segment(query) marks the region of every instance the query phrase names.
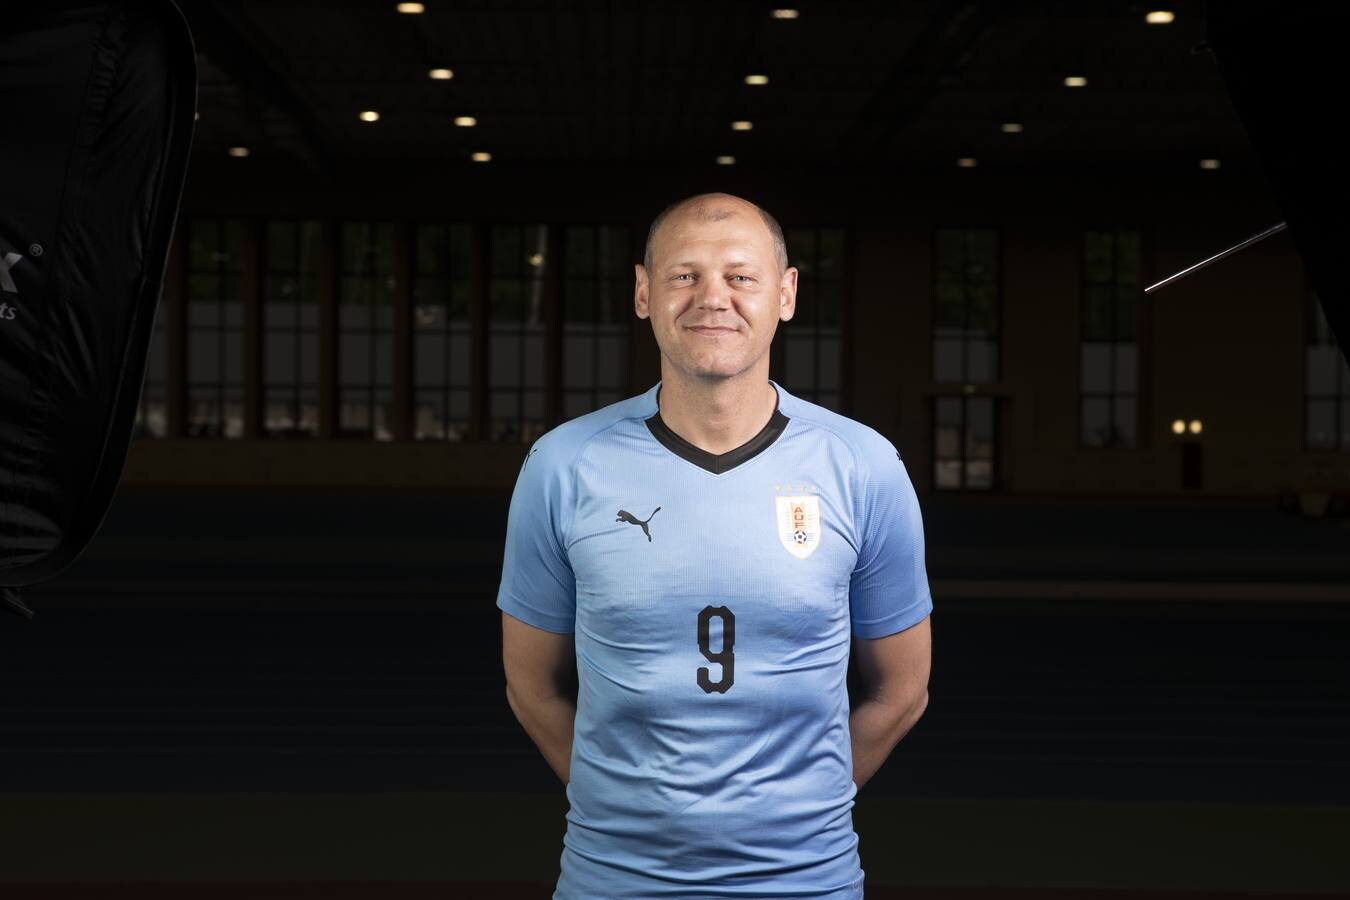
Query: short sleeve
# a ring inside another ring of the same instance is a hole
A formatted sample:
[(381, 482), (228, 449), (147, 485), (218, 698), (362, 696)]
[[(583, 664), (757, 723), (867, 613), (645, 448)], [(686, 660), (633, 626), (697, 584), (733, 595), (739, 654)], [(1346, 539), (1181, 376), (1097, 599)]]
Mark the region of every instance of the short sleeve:
[(557, 434), (545, 434), (534, 443), (525, 457), (514, 488), (509, 508), (502, 574), (496, 605), (505, 612), (535, 627), (560, 634), (572, 633), (575, 628), (575, 578), (564, 548), (564, 524), (571, 517), (572, 503), (571, 461), (554, 439)]
[(933, 609), (926, 569), (922, 516), (913, 486), (897, 450), (889, 440), (872, 430), (865, 441), (860, 441), (855, 503), (860, 547), (850, 582), (850, 612), (853, 635), (864, 638), (876, 638), (902, 631), (922, 621)]

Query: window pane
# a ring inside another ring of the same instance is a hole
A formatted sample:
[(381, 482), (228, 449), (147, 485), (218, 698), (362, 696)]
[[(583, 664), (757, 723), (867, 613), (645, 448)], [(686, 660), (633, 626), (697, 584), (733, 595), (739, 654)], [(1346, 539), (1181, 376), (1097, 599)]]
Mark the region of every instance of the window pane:
[(1136, 398), (1132, 395), (1116, 396), (1114, 407), (1115, 446), (1129, 448), (1133, 448), (1137, 445), (1136, 408)]
[(992, 459), (993, 453), (995, 420), (993, 398), (985, 397), (971, 397), (966, 399), (966, 434), (967, 440), (966, 453), (967, 459)]
[(1111, 403), (1109, 399), (1087, 397), (1083, 399), (1081, 423), (1082, 427), (1081, 439), (1085, 447), (1103, 447), (1110, 446), (1112, 423)]
[(1343, 363), (1339, 348), (1333, 344), (1306, 347), (1306, 372), (1305, 389), (1310, 396), (1333, 396), (1337, 393), (1338, 375)]
[(1084, 288), (1084, 300), (1082, 328), (1083, 340), (1096, 341), (1112, 340), (1112, 322), (1113, 302), (1115, 290), (1112, 286), (1089, 285)]
[(1114, 278), (1114, 237), (1112, 233), (1090, 231), (1085, 234), (1084, 245), (1084, 276), (1087, 281), (1094, 284), (1110, 284)]
[(1138, 319), (1139, 299), (1142, 294), (1140, 288), (1134, 285), (1119, 285), (1116, 290), (1116, 298), (1114, 332), (1113, 336), (1117, 340), (1135, 340), (1138, 336), (1139, 326)]
[(1306, 438), (1308, 449), (1330, 449), (1336, 447), (1336, 404), (1332, 401), (1309, 400), (1307, 404), (1307, 429)]
[(998, 345), (992, 341), (971, 339), (966, 344), (966, 369), (964, 382), (985, 384), (997, 382), (997, 359)]
[(934, 341), (934, 381), (944, 383), (958, 383), (964, 381), (963, 364), (963, 344), (962, 340), (938, 339)]
[(1115, 391), (1120, 392), (1133, 393), (1137, 391), (1137, 384), (1138, 378), (1137, 363), (1138, 349), (1136, 344), (1130, 343), (1116, 343), (1115, 348)]
[(1136, 285), (1141, 281), (1142, 268), (1141, 257), (1141, 237), (1139, 231), (1120, 231), (1117, 236), (1116, 255), (1116, 279), (1118, 283)]
[(1111, 361), (1112, 345), (1108, 343), (1083, 343), (1081, 347), (1082, 377), (1082, 391), (1088, 393), (1108, 393), (1111, 389)]

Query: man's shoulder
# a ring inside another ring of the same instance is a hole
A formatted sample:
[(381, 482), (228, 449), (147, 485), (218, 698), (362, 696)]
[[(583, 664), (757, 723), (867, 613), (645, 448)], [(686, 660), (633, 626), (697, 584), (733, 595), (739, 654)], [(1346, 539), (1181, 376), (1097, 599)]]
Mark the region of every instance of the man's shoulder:
[(584, 447), (594, 438), (618, 424), (642, 416), (644, 396), (640, 394), (610, 404), (564, 422), (537, 437), (527, 451), (526, 464), (532, 466), (539, 464), (549, 467), (570, 467)]
[(900, 458), (897, 448), (887, 437), (871, 426), (819, 405), (796, 397), (795, 405), (796, 417), (807, 427), (816, 427), (832, 434), (850, 450), (860, 465), (875, 464), (879, 461), (895, 460)]

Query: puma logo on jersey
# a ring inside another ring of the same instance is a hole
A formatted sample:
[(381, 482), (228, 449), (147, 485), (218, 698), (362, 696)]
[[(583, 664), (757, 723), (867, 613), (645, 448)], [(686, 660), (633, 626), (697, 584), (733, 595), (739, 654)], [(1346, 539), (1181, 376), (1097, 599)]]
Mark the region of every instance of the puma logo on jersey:
[(617, 522), (621, 521), (640, 526), (646, 535), (649, 542), (651, 542), (652, 538), (647, 524), (661, 507), (658, 506), (646, 520), (637, 519), (632, 513), (622, 509), (618, 511), (616, 521)]

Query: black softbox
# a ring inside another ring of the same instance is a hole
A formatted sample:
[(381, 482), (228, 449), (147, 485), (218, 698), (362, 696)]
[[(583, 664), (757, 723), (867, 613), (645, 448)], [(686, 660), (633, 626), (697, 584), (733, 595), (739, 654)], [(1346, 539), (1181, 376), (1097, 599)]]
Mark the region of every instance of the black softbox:
[(105, 517), (125, 463), (145, 374), (146, 358), (186, 172), (196, 104), (196, 55), (185, 18), (171, 0), (83, 3), (45, 0), (4, 5), (0, 42), (0, 292), (0, 593), (5, 607), (31, 616), (17, 590), (50, 578), (72, 563), (90, 542)]

